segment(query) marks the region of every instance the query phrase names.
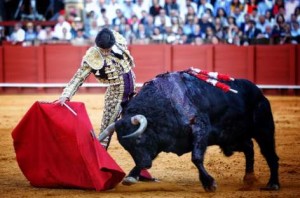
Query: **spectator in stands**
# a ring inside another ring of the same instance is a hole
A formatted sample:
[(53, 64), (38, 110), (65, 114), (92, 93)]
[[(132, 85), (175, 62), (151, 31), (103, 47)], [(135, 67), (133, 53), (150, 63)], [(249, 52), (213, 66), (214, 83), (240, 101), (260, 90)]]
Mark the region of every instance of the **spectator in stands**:
[(197, 16), (198, 18), (202, 18), (202, 17), (205, 13), (206, 9), (210, 9), (213, 13), (214, 8), (213, 8), (212, 4), (211, 4), (206, 0), (200, 0), (200, 4), (198, 8)]
[(132, 0), (124, 0), (124, 3), (123, 3), (121, 8), (125, 17), (128, 19), (132, 17), (135, 13), (134, 12), (134, 2), (133, 4)]
[(184, 34), (182, 34), (178, 40), (179, 40), (178, 44), (190, 44), (188, 41), (188, 36)]
[(165, 28), (170, 26), (170, 24), (167, 25), (166, 20), (165, 18), (162, 18), (160, 19), (161, 23), (159, 26), (154, 26), (159, 28), (161, 33), (164, 34), (165, 34), (166, 30), (167, 29)]
[(284, 30), (285, 20), (284, 15), (282, 14), (278, 14), (276, 18), (276, 24), (275, 25), (276, 27), (279, 31), (280, 32)]
[(291, 16), (295, 11), (295, 10), (299, 5), (300, 7), (300, 3), (299, 0), (286, 0), (284, 5), (285, 9), (285, 20), (288, 22), (290, 22), (291, 18)]
[(96, 9), (94, 11), (97, 17), (101, 15), (100, 14), (101, 9), (107, 9), (108, 5), (106, 2), (106, 0), (97, 0), (97, 4), (99, 6), (96, 6)]
[(45, 42), (47, 34), (46, 35), (46, 30), (40, 25), (36, 25), (36, 38), (38, 41), (43, 43), (44, 42)]
[(236, 20), (233, 16), (229, 16), (227, 19), (227, 22), (229, 27), (236, 26), (237, 26)]
[(62, 33), (61, 37), (56, 37), (53, 39), (57, 39), (61, 42), (65, 43), (69, 43), (71, 40), (72, 39), (73, 39), (71, 32), (65, 27), (62, 28)]
[(273, 5), (273, 2), (269, 0), (260, 0), (257, 6), (258, 15), (265, 15), (266, 11), (267, 11), (271, 9), (272, 9)]
[(265, 19), (265, 16), (264, 15), (260, 15), (259, 18), (259, 20), (256, 24), (256, 28), (260, 30), (262, 33), (265, 33), (266, 27), (270, 25)]
[(134, 44), (132, 43), (136, 40), (135, 36), (135, 33), (132, 29), (130, 25), (131, 24), (126, 24), (125, 26), (125, 30), (124, 35), (123, 35), (126, 40), (128, 44)]
[(294, 13), (296, 17), (299, 24), (300, 24), (300, 6), (298, 6), (295, 10), (295, 12)]
[(291, 14), (291, 18), (289, 23), (291, 24), (297, 22), (297, 18), (295, 14), (293, 14), (295, 13)]
[(239, 8), (235, 7), (231, 15), (233, 17), (234, 17), (236, 24), (238, 27), (241, 27), (241, 25), (244, 21), (244, 14)]
[(209, 27), (214, 28), (214, 25), (210, 22), (208, 20), (209, 16), (206, 14), (204, 14), (201, 19), (200, 21), (199, 19), (199, 24), (201, 28), (201, 33), (206, 34), (206, 30), (208, 26)]
[(177, 0), (165, 0), (165, 2), (163, 8), (164, 9), (167, 16), (170, 16), (171, 15), (171, 11), (174, 10), (180, 11), (179, 10), (179, 4), (175, 1)]
[(100, 13), (100, 14), (97, 18), (97, 26), (99, 27), (103, 27), (106, 23), (107, 20), (109, 20), (107, 13), (107, 12), (106, 8), (101, 8)]
[(138, 26), (140, 22), (139, 21), (138, 17), (135, 15), (134, 15), (128, 20), (128, 24), (132, 27), (130, 28), (134, 31), (132, 32), (136, 32), (138, 30)]
[(207, 8), (204, 13), (207, 14), (208, 18), (209, 23), (210, 22), (213, 22), (214, 21), (214, 17), (213, 13), (211, 9)]
[(211, 40), (211, 44), (215, 45), (220, 44), (220, 39), (216, 36), (214, 35)]
[(232, 14), (235, 10), (236, 8), (240, 10), (240, 12), (243, 12), (244, 10), (244, 4), (239, 0), (232, 0), (231, 4), (230, 5), (230, 14)]
[(246, 42), (250, 44), (254, 43), (256, 38), (257, 38), (258, 35), (262, 33), (261, 30), (256, 28), (256, 22), (254, 20), (250, 20), (248, 23), (248, 30), (246, 31), (244, 35), (245, 41)]
[(217, 16), (219, 9), (222, 9), (223, 10), (225, 14), (223, 15), (228, 16), (230, 15), (230, 1), (226, 0), (216, 0), (214, 4), (214, 12), (213, 10), (214, 16)]
[(197, 17), (196, 13), (193, 7), (189, 5), (188, 7), (187, 5), (187, 13), (185, 14), (184, 21), (187, 22), (188, 20), (188, 18), (192, 17), (194, 17), (192, 18)]
[(187, 14), (188, 13), (190, 8), (188, 7), (192, 7), (193, 10), (195, 14), (197, 14), (198, 8), (197, 4), (191, 0), (184, 0), (186, 1), (181, 1), (177, 2), (179, 3), (179, 8), (180, 18), (185, 19)]
[(265, 14), (265, 19), (271, 26), (273, 30), (273, 28), (274, 26), (276, 22), (275, 23), (275, 19), (273, 15), (272, 14), (271, 10), (267, 10)]
[(218, 8), (217, 11), (216, 17), (219, 18), (223, 27), (228, 25), (227, 19), (227, 15), (224, 9), (222, 8)]
[(247, 0), (247, 4), (246, 2), (245, 7), (244, 9), (245, 13), (250, 14), (252, 13), (254, 9), (257, 9), (257, 0)]
[(78, 46), (87, 45), (89, 44), (88, 39), (88, 38), (84, 33), (84, 29), (77, 29), (76, 32), (76, 34), (75, 38), (72, 39), (71, 43), (74, 45)]
[(225, 38), (224, 27), (221, 22), (220, 18), (216, 17), (214, 21), (215, 36), (219, 38), (219, 40), (223, 41)]
[[(74, 17), (74, 20), (71, 24), (71, 32), (70, 30), (73, 39), (74, 38), (78, 35), (77, 34), (78, 30), (82, 30), (84, 29), (84, 25), (83, 22), (82, 22), (80, 17), (76, 17), (75, 19)], [(86, 33), (85, 36), (87, 35)]]
[(258, 39), (264, 39), (268, 42), (265, 42), (265, 44), (270, 44), (274, 42), (273, 39), (274, 37), (274, 33), (273, 29), (271, 25), (267, 25), (265, 28), (265, 31), (262, 33), (258, 35)]
[(201, 32), (201, 28), (199, 24), (195, 24), (194, 26), (192, 38), (193, 40), (197, 37), (205, 38), (205, 34), (204, 34)]
[(28, 41), (33, 43), (35, 40), (37, 36), (36, 32), (34, 28), (34, 26), (32, 22), (28, 22), (26, 25), (25, 37), (25, 41)]
[(85, 0), (85, 12), (89, 13), (93, 12), (96, 17), (98, 15), (101, 8), (99, 7), (98, 0)]
[(159, 15), (161, 9), (163, 9), (161, 5), (159, 4), (159, 0), (152, 0), (152, 5), (149, 10), (149, 15), (150, 13), (153, 17), (157, 17), (155, 16)]
[(204, 43), (203, 39), (200, 37), (196, 37), (193, 43), (191, 44), (198, 46), (205, 44)]
[(147, 22), (147, 18), (149, 14), (148, 13), (146, 10), (143, 10), (141, 16), (141, 18), (139, 18), (141, 24), (142, 23), (145, 25)]
[(275, 2), (272, 8), (272, 13), (275, 17), (278, 13), (279, 15), (280, 9), (284, 9), (284, 0), (275, 0)]
[(119, 30), (118, 32), (123, 35), (125, 34), (126, 26), (128, 24), (128, 20), (124, 17), (122, 17), (120, 22), (121, 22), (119, 26), (118, 24)]
[(194, 33), (194, 26), (198, 23), (195, 23), (195, 19), (197, 19), (196, 16), (189, 16), (186, 22), (183, 27), (183, 30), (184, 34), (188, 36), (188, 38), (189, 38), (193, 37)]
[(135, 14), (138, 18), (139, 19), (141, 20), (144, 16), (145, 17), (146, 14), (148, 14), (149, 8), (147, 4), (144, 0), (137, 0), (137, 1), (133, 6), (133, 10)]
[(292, 43), (297, 44), (299, 44), (300, 42), (300, 26), (298, 22), (296, 21), (297, 22), (293, 22), (291, 25), (291, 37)]
[(168, 26), (170, 27), (166, 27), (165, 42), (168, 44), (173, 44), (176, 39), (176, 34), (172, 31), (172, 27)]
[(251, 20), (255, 20), (253, 21), (258, 22), (258, 19), (259, 17), (257, 9), (254, 8), (251, 14), (250, 13)]
[(152, 15), (148, 15), (146, 21), (143, 25), (144, 25), (144, 28), (146, 32), (146, 35), (150, 35), (149, 36), (153, 34), (153, 31), (155, 27), (154, 22), (154, 17)]
[(155, 26), (160, 27), (158, 26), (162, 26), (163, 23), (166, 26), (171, 26), (171, 21), (170, 17), (166, 15), (166, 11), (163, 9), (162, 8), (159, 12), (159, 15), (155, 16), (154, 21)]
[(9, 42), (10, 41), (14, 44), (16, 44), (20, 42), (23, 42), (25, 39), (25, 31), (22, 27), (22, 24), (21, 23), (17, 23), (14, 25), (14, 29), (9, 38)]
[(54, 34), (52, 28), (50, 26), (46, 26), (45, 28), (46, 34), (46, 39), (44, 40), (48, 43), (53, 41), (52, 40), (54, 39)]
[(246, 13), (244, 16), (244, 20), (241, 24), (240, 27), (239, 27), (243, 34), (247, 31), (249, 22), (251, 20), (250, 15), (251, 14)]
[(230, 24), (229, 22), (229, 25), (225, 34), (225, 38), (227, 43), (230, 44), (240, 45), (240, 41), (238, 37), (239, 37), (240, 30), (239, 29), (235, 24)]
[(118, 9), (122, 10), (122, 6), (119, 2), (118, 0), (110, 0), (108, 5), (104, 7), (109, 13), (107, 16), (109, 19), (109, 23), (112, 23), (113, 18), (116, 18), (117, 16), (117, 9)]
[(90, 40), (93, 41), (95, 40), (96, 36), (99, 31), (100, 27), (99, 29), (97, 21), (98, 20), (94, 19), (89, 23), (91, 23), (88, 32), (87, 30), (87, 35)]
[(291, 27), (290, 24), (286, 23), (284, 23), (283, 26), (283, 31), (280, 32), (280, 44), (286, 44), (291, 43), (292, 39), (291, 31)]
[(148, 44), (150, 39), (151, 35), (153, 35), (152, 31), (150, 35), (150, 33), (151, 32), (147, 31), (144, 25), (145, 24), (139, 24), (138, 29), (138, 30), (135, 34), (135, 39), (134, 43), (137, 44)]
[(121, 20), (122, 18), (126, 18), (124, 15), (122, 10), (120, 9), (116, 9), (116, 17), (112, 19), (112, 26), (116, 26), (121, 24)]
[(70, 23), (66, 21), (64, 16), (62, 15), (61, 14), (58, 18), (58, 21), (54, 27), (53, 37), (59, 40), (70, 40), (72, 37), (71, 31), (71, 27)]
[[(193, 34), (191, 40), (191, 29), (196, 29), (195, 26), (189, 30), (184, 22), (188, 22), (191, 15), (201, 16), (205, 14), (208, 18), (209, 24), (203, 22), (203, 17), (198, 18), (198, 23), (203, 35), (207, 35), (206, 26), (211, 27), (218, 36), (219, 42), (223, 42), (224, 36), (228, 34), (231, 25), (227, 22), (232, 20), (229, 16), (233, 16), (241, 32), (245, 34), (248, 28), (248, 21), (251, 19), (255, 21), (258, 28), (262, 30), (262, 37), (267, 38), (271, 31), (274, 37), (281, 34), (287, 34), (286, 31), (293, 31), (293, 35), (296, 35), (297, 27), (295, 20), (300, 24), (300, 13), (299, 0), (204, 0), (154, 0), (150, 1), (140, 0), (86, 0), (86, 12), (88, 12), (85, 22), (84, 27), (74, 28), (74, 23), (71, 24), (72, 38), (75, 38), (77, 29), (85, 29), (85, 35), (93, 39), (99, 30), (99, 28), (107, 27), (112, 28), (127, 37), (128, 42), (135, 40), (135, 36), (129, 36), (135, 33), (136, 35), (138, 24), (140, 23), (144, 24), (144, 28), (149, 38), (153, 33), (154, 27), (160, 28), (161, 33), (168, 35), (173, 39), (173, 34), (178, 34), (179, 28), (183, 28), (186, 35), (187, 39), (182, 35), (175, 35), (181, 40), (177, 43), (187, 43), (194, 42), (195, 37)], [(289, 23), (290, 28), (285, 27), (285, 23), (281, 28), (277, 23), (274, 16), (283, 15), (285, 20)], [(58, 32), (62, 36), (62, 31), (58, 31), (54, 30), (53, 36), (59, 40)], [(265, 16), (265, 22), (261, 23), (261, 15)], [(97, 19), (99, 23), (95, 26), (94, 21)], [(40, 36), (39, 40), (43, 40), (45, 36)], [(71, 16), (71, 22), (76, 16)], [(250, 14), (243, 17), (244, 13)], [(124, 11), (128, 17), (124, 17)], [(154, 25), (153, 22), (153, 16), (155, 16)], [(264, 30), (268, 26), (268, 32)], [(56, 26), (60, 23), (58, 19)], [(287, 12), (293, 13), (290, 16)], [(285, 19), (289, 17), (289, 22)], [(59, 25), (61, 30), (63, 25)], [(273, 31), (269, 30), (269, 25)], [(45, 35), (45, 32), (39, 35)], [(227, 30), (225, 35), (224, 29)], [(272, 13), (278, 13), (275, 15)]]
[(207, 27), (205, 37), (205, 43), (210, 44), (212, 44), (213, 37), (215, 36), (214, 31), (212, 28), (213, 27)]
[(151, 43), (159, 44), (164, 43), (164, 35), (161, 31), (160, 28), (156, 27), (155, 26), (153, 33), (150, 38), (151, 39)]

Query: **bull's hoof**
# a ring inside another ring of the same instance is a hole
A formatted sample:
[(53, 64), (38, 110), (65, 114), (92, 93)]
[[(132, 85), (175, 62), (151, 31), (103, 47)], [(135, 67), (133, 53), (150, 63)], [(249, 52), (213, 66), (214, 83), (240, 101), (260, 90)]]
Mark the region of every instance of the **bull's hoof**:
[(208, 192), (215, 192), (217, 188), (217, 185), (215, 181), (213, 181), (212, 185), (208, 186), (204, 186), (205, 191)]
[(125, 185), (129, 186), (130, 185), (136, 184), (138, 181), (136, 178), (132, 177), (127, 177), (123, 179), (122, 184)]
[(280, 189), (280, 185), (278, 184), (269, 184), (265, 187), (260, 188), (261, 190), (266, 191), (278, 191)]
[(244, 184), (249, 185), (253, 185), (256, 181), (257, 183), (257, 179), (254, 173), (246, 173), (243, 180), (244, 182)]

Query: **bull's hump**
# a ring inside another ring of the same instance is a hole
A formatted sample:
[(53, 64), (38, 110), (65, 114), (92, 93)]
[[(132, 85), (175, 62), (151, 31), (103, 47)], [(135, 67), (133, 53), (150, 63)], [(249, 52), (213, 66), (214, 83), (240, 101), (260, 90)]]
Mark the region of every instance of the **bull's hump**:
[(178, 113), (182, 119), (190, 119), (194, 117), (196, 113), (196, 109), (192, 102), (189, 98), (188, 95), (188, 88), (184, 82), (182, 78), (182, 77), (181, 73), (177, 72), (173, 72), (175, 73), (166, 73), (157, 77), (154, 79), (154, 83), (158, 90), (162, 92), (166, 99), (170, 100), (172, 106)]

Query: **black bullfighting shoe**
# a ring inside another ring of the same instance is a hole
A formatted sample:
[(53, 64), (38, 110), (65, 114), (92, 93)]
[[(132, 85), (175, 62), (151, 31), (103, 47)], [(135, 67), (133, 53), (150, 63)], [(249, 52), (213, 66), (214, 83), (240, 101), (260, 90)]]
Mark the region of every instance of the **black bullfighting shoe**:
[(156, 178), (152, 177), (150, 173), (149, 173), (147, 169), (142, 169), (140, 173), (139, 180), (140, 181), (156, 182), (160, 181)]

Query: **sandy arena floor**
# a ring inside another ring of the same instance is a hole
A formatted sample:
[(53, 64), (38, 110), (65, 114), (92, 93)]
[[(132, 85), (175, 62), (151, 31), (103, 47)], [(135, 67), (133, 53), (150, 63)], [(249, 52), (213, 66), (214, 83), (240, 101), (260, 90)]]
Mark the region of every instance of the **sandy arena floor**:
[[(102, 192), (98, 192), (90, 190), (62, 189), (49, 189), (32, 187), (23, 175), (18, 166), (15, 157), (11, 132), (31, 105), (37, 100), (50, 101), (57, 99), (58, 95), (0, 95), (0, 198), (13, 197), (57, 197), (61, 198), (68, 197), (78, 198), (87, 197), (115, 198), (134, 197), (219, 197), (245, 197), (249, 198), (264, 197), (270, 197), (274, 198), (281, 197), (300, 197), (300, 97), (269, 97), (273, 109), (274, 117), (276, 124), (276, 140), (277, 152), (280, 158), (280, 167), (279, 171), (281, 184), (281, 190), (277, 192), (270, 192), (260, 191), (259, 188), (265, 185), (269, 177), (269, 172), (266, 162), (260, 153), (255, 143), (255, 170), (258, 181), (253, 187), (244, 188), (242, 180), (244, 173), (244, 165), (245, 163), (243, 154), (237, 153), (228, 158), (221, 153), (219, 148), (214, 146), (209, 148), (206, 154), (205, 163), (206, 168), (216, 180), (218, 185), (218, 190), (214, 193), (206, 193), (203, 189), (198, 180), (198, 173), (190, 159), (190, 153), (179, 157), (173, 154), (162, 153), (154, 162), (150, 172), (156, 177), (160, 179), (160, 182), (154, 183), (139, 183), (133, 186), (124, 186), (120, 184), (113, 190)], [(96, 131), (98, 131), (103, 108), (103, 95), (96, 95), (78, 94), (72, 99), (75, 101), (81, 101), (85, 103), (91, 120)], [(117, 141), (115, 136), (113, 136), (113, 141), (108, 151), (126, 173), (133, 167), (133, 162), (129, 155), (123, 149)]]

